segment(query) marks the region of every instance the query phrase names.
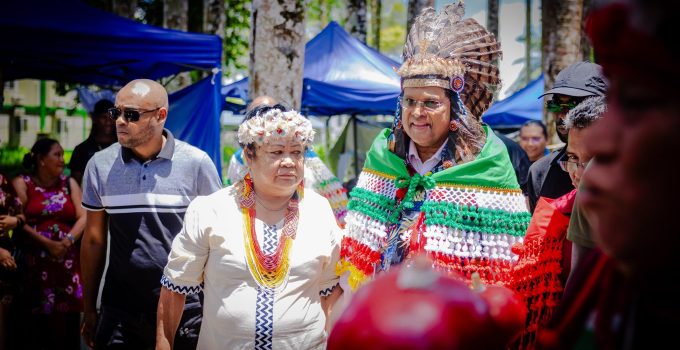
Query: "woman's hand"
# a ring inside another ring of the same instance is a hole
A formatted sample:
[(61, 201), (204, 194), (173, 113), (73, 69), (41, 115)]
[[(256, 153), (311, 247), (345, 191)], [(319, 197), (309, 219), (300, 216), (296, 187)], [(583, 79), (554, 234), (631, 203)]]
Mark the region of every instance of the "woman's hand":
[(46, 249), (48, 252), (53, 258), (58, 260), (64, 257), (68, 249), (68, 246), (63, 241), (55, 241), (49, 240), (51, 241), (46, 242)]
[(0, 267), (4, 268), (11, 271), (16, 269), (17, 267), (16, 263), (13, 257), (9, 251), (5, 249), (1, 248), (0, 249)]
[(0, 215), (0, 230), (8, 230), (12, 229), (16, 227), (18, 223), (18, 218), (14, 216), (4, 215)]

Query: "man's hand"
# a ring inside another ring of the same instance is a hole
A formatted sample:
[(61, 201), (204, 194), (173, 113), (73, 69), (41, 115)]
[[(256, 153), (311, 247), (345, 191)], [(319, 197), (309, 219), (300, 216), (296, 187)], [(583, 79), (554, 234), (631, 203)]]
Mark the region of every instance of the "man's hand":
[(93, 348), (95, 344), (94, 342), (95, 338), (97, 321), (98, 317), (96, 312), (84, 312), (84, 319), (81, 328), (81, 333), (85, 341), (85, 343), (88, 347)]
[(5, 215), (0, 215), (0, 230), (8, 230), (12, 229), (16, 227), (18, 223), (18, 221), (17, 217), (13, 216)]

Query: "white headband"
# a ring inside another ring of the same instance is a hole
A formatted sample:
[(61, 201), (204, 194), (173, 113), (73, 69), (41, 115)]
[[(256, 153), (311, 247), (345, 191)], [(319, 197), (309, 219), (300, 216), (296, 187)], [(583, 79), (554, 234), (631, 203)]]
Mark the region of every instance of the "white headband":
[(288, 139), (292, 138), (306, 146), (310, 146), (313, 141), (315, 133), (309, 120), (305, 118), (299, 113), (293, 110), (286, 112), (276, 109), (271, 109), (263, 114), (259, 114), (241, 124), (238, 131), (238, 142), (243, 145), (255, 144), (260, 145), (271, 142), (272, 139)]

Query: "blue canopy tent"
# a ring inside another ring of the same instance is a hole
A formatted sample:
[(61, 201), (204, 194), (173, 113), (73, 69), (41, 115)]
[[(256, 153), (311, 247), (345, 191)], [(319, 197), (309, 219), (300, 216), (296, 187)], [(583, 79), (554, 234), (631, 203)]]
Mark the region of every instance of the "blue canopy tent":
[(500, 101), (493, 103), (483, 116), (482, 120), (492, 127), (502, 129), (518, 128), (524, 123), (529, 120), (542, 120), (543, 112), (543, 103), (540, 97), (544, 90), (544, 83), (543, 74), (512, 95)]
[[(0, 1), (0, 32), (4, 33), (3, 48), (0, 52), (0, 76), (4, 81), (28, 78), (107, 86), (120, 86), (135, 78), (146, 78), (155, 80), (185, 71), (197, 69), (217, 73), (221, 65), (221, 40), (218, 36), (189, 33), (150, 26), (93, 8), (76, 0), (24, 0), (20, 1)], [(167, 126), (178, 137), (201, 148), (208, 153), (220, 170), (219, 127), (219, 110), (222, 100), (219, 94), (220, 79), (208, 78), (175, 98), (171, 98), (171, 107)], [(205, 82), (216, 84), (217, 88), (206, 89)], [(215, 104), (215, 108), (204, 106), (205, 102)], [(189, 124), (203, 126), (198, 129)]]
[[(336, 22), (330, 22), (320, 33), (305, 45), (305, 63), (303, 75), (302, 112), (311, 115), (364, 114), (393, 114), (400, 91), (400, 80), (394, 69), (400, 67), (399, 63), (383, 55), (351, 36)], [(242, 110), (244, 106), (228, 102), (230, 97), (248, 101), (248, 80), (245, 78), (230, 85), (223, 87), (222, 92), (228, 99), (225, 108), (236, 112)]]

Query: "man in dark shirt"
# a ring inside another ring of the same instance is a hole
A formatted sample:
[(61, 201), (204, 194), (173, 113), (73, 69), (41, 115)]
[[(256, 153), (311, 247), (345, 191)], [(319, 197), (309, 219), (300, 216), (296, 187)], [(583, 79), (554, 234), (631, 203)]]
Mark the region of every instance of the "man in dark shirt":
[(106, 99), (102, 99), (95, 104), (94, 109), (91, 114), (92, 125), (90, 134), (88, 138), (74, 148), (69, 165), (71, 172), (71, 176), (80, 184), (82, 181), (83, 174), (88, 161), (97, 152), (109, 146), (117, 141), (115, 126), (114, 122), (109, 118), (107, 113), (108, 109), (114, 107), (114, 103)]
[[(607, 86), (600, 65), (588, 62), (577, 62), (567, 67), (557, 75), (553, 88), (544, 93), (541, 97), (548, 95), (552, 97), (547, 103), (548, 110), (556, 114), (556, 128), (558, 136), (562, 142), (567, 142), (567, 131), (563, 124), (567, 113), (587, 97), (594, 96), (604, 96)], [(548, 155), (536, 161), (529, 169), (525, 193), (528, 198), (530, 210), (532, 214), (540, 197), (555, 199), (574, 189), (569, 175), (560, 168), (559, 161), (564, 157), (566, 146), (552, 152)]]
[(524, 192), (526, 189), (526, 183), (528, 171), (531, 163), (526, 152), (521, 148), (519, 144), (497, 131), (494, 131), (495, 133), (505, 145), (516, 175), (518, 183)]

